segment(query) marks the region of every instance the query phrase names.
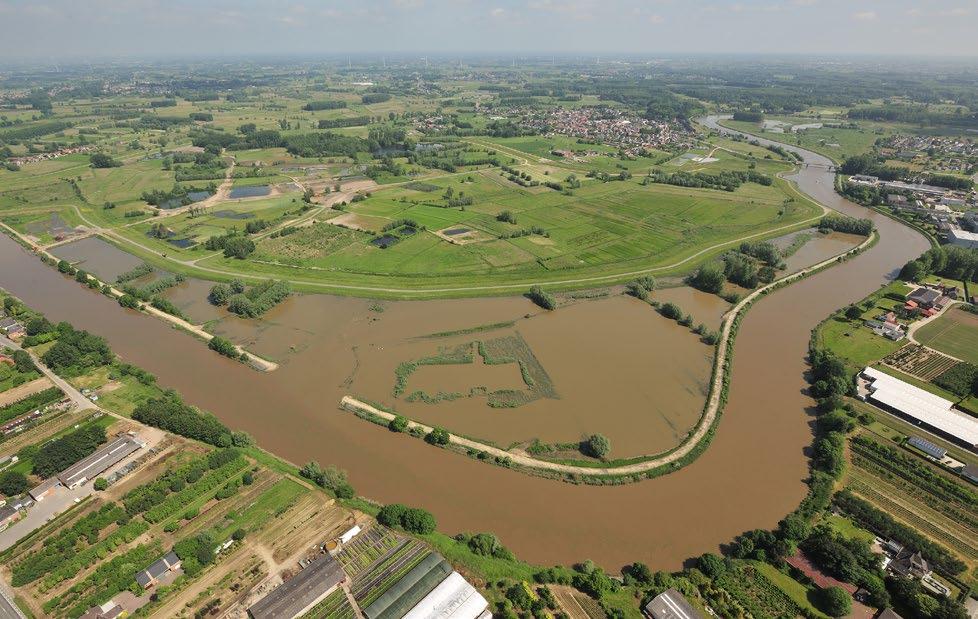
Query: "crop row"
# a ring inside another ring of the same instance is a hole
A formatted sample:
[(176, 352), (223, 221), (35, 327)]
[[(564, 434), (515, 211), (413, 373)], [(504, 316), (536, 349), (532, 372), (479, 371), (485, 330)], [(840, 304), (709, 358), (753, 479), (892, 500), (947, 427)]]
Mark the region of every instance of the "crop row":
[(944, 528), (940, 527), (933, 523), (933, 519), (926, 515), (922, 515), (904, 506), (879, 490), (880, 484), (876, 482), (859, 479), (851, 478), (849, 484), (855, 492), (878, 506), (884, 511), (905, 522), (928, 537), (939, 542), (949, 548), (954, 548), (959, 552), (973, 560), (978, 559), (978, 547), (969, 542), (970, 537), (953, 534)]
[(239, 457), (234, 460), (223, 465), (219, 468), (210, 471), (197, 481), (178, 492), (171, 494), (162, 502), (144, 513), (143, 517), (150, 523), (158, 523), (172, 516), (186, 508), (203, 495), (222, 486), (234, 475), (247, 466), (247, 462), (243, 457)]

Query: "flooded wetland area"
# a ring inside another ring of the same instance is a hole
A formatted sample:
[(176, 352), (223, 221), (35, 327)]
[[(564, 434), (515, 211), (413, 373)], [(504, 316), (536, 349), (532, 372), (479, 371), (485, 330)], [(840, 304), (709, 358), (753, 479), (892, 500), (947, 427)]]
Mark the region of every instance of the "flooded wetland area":
[[(414, 419), (506, 447), (536, 438), (544, 442), (578, 441), (586, 433), (600, 432), (610, 438), (613, 458), (658, 453), (676, 446), (701, 417), (714, 353), (691, 330), (661, 316), (649, 305), (621, 294), (572, 302), (546, 313), (522, 297), (390, 302), (321, 295), (294, 295), (257, 321), (241, 319), (206, 303), (210, 283), (189, 278), (165, 293), (192, 321), (281, 364), (277, 371), (262, 374), (213, 353), (198, 341), (153, 318), (130, 311), (58, 274), (6, 237), (0, 237), (0, 285), (56, 321), (65, 320), (103, 336), (123, 358), (156, 374), (161, 384), (179, 390), (187, 401), (254, 435), (263, 447), (298, 464), (313, 459), (347, 469), (360, 494), (378, 501), (423, 505), (434, 513), (443, 532), (494, 531), (519, 557), (538, 564), (568, 563), (591, 558), (612, 569), (640, 559), (654, 568), (676, 569), (684, 558), (710, 551), (744, 530), (775, 525), (805, 494), (812, 401), (804, 392), (805, 353), (811, 328), (832, 311), (865, 295), (893, 275), (893, 268), (927, 247), (921, 236), (890, 219), (874, 215), (881, 241), (861, 256), (766, 296), (746, 314), (737, 337), (728, 403), (711, 447), (689, 466), (660, 478), (619, 486), (584, 486), (538, 478), (473, 460), (385, 430), (338, 409), (340, 397), (349, 394), (389, 406)], [(59, 247), (56, 253), (109, 281), (133, 267), (126, 254), (95, 238)], [(655, 291), (653, 300), (676, 303), (697, 322), (716, 330), (729, 304), (718, 297), (679, 286)], [(786, 262), (789, 272), (852, 248), (855, 238), (813, 234)], [(830, 173), (807, 167), (795, 179), (806, 193), (837, 210), (864, 217), (868, 213), (833, 194)], [(397, 390), (401, 364), (441, 355), (460, 350), (467, 362), (416, 365)], [(497, 398), (516, 398), (517, 406), (490, 406)]]

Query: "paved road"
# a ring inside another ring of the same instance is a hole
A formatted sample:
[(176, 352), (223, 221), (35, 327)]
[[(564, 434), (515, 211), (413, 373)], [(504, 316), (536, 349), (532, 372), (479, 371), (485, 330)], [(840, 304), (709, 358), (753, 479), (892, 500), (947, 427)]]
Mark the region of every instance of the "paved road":
[[(84, 410), (97, 408), (92, 402), (66, 381), (56, 374), (37, 359), (33, 352), (28, 350), (28, 354), (30, 355), (38, 369), (66, 394), (74, 403), (78, 410)], [(23, 349), (15, 342), (4, 336), (0, 336), (0, 346), (11, 348), (15, 350)]]
[(6, 583), (0, 580), (0, 619), (27, 619), (14, 602), (14, 595), (9, 589)]

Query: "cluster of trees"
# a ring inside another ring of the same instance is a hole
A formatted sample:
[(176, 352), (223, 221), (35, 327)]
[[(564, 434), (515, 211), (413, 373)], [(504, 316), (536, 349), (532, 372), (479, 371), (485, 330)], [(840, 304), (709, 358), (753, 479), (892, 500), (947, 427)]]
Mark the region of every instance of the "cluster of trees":
[(726, 281), (725, 268), (723, 263), (717, 262), (709, 262), (699, 267), (694, 273), (687, 277), (686, 281), (689, 285), (702, 291), (717, 294), (722, 291)]
[(650, 293), (655, 289), (656, 283), (655, 279), (651, 276), (643, 276), (626, 284), (626, 293), (642, 300), (648, 300)]
[(739, 110), (733, 113), (733, 121), (754, 122), (761, 122), (764, 118), (764, 113), (759, 111)]
[(108, 155), (103, 153), (93, 153), (90, 157), (90, 165), (94, 168), (110, 168), (122, 166), (122, 163)]
[(660, 169), (655, 169), (643, 180), (643, 184), (659, 183), (685, 187), (714, 189), (733, 192), (747, 181), (767, 186), (772, 185), (773, 181), (771, 177), (751, 170), (745, 171), (722, 171), (716, 174), (710, 174), (702, 172), (687, 172), (681, 171), (668, 174)]
[(21, 494), (27, 490), (30, 486), (30, 482), (24, 474), (18, 471), (8, 470), (0, 474), (0, 493), (8, 497)]
[(505, 210), (496, 215), (496, 219), (497, 221), (509, 223), (515, 225), (517, 224), (517, 218), (510, 210)]
[(229, 340), (220, 336), (214, 336), (208, 343), (208, 348), (222, 355), (234, 359), (242, 358), (242, 353), (239, 353), (235, 345)]
[(819, 223), (819, 230), (824, 231), (828, 231), (832, 230), (840, 232), (865, 236), (871, 235), (874, 228), (873, 223), (868, 219), (858, 219), (834, 213), (824, 216)]
[(881, 556), (873, 552), (868, 541), (858, 538), (850, 538), (834, 532), (830, 527), (823, 525), (816, 528), (808, 538), (800, 545), (810, 559), (838, 579), (862, 586), (871, 594), (873, 606), (880, 607), (887, 605), (889, 601), (882, 579), (881, 566)]
[(348, 481), (347, 472), (334, 466), (322, 467), (315, 461), (311, 461), (300, 469), (300, 476), (310, 480), (319, 486), (331, 491), (339, 498), (353, 498), (355, 495), (355, 491)]
[[(888, 166), (874, 154), (866, 153), (847, 158), (839, 169), (841, 173), (847, 175), (861, 174), (875, 176), (888, 181), (908, 179), (908, 168)], [(966, 177), (943, 174), (926, 174), (919, 178), (925, 183), (954, 190), (967, 191), (972, 189), (974, 185), (973, 181)]]
[(320, 130), (368, 125), (372, 118), (368, 116), (357, 116), (355, 117), (348, 117), (332, 119), (323, 119), (319, 120), (317, 125)]
[(370, 152), (374, 149), (368, 141), (358, 137), (341, 135), (329, 132), (283, 135), (278, 130), (260, 130), (252, 123), (240, 126), (237, 134), (208, 130), (192, 132), (192, 143), (211, 152), (220, 153), (222, 149), (237, 150), (284, 147), (293, 155), (304, 157), (337, 156), (355, 157), (358, 152)]
[(324, 100), (322, 101), (312, 101), (307, 103), (303, 106), (303, 110), (310, 111), (314, 111), (347, 108), (347, 102), (340, 100)]
[(377, 516), (377, 521), (384, 526), (393, 527), (400, 527), (409, 532), (417, 534), (429, 534), (435, 531), (436, 525), (436, 520), (430, 512), (420, 508), (412, 508), (396, 503), (383, 506)]
[(776, 273), (775, 268), (769, 265), (759, 266), (757, 260), (750, 256), (737, 252), (727, 252), (722, 258), (724, 276), (727, 280), (746, 288), (754, 288), (761, 283), (769, 283), (774, 280)]
[(26, 141), (46, 135), (63, 131), (73, 125), (69, 121), (52, 120), (47, 122), (33, 123), (27, 126), (10, 129), (0, 132), (0, 141), (7, 143), (16, 143), (20, 141)]
[(847, 112), (848, 119), (911, 123), (923, 125), (944, 125), (962, 127), (978, 127), (978, 113), (964, 113), (959, 109), (953, 113), (931, 110), (927, 105), (883, 105), (885, 106), (862, 107), (852, 109)]
[(41, 361), (47, 366), (59, 374), (68, 376), (77, 375), (92, 367), (111, 364), (113, 358), (113, 354), (105, 340), (86, 331), (75, 330), (70, 324), (63, 322), (56, 326), (57, 342), (41, 356)]
[(585, 454), (599, 459), (603, 459), (610, 453), (611, 447), (610, 439), (601, 434), (592, 434), (584, 439), (581, 444), (581, 449)]
[(499, 235), (499, 239), (516, 238), (530, 236), (535, 234), (546, 238), (550, 238), (550, 233), (545, 229), (540, 226), (535, 225), (530, 227), (503, 233)]
[(471, 535), (465, 533), (461, 533), (454, 536), (454, 539), (458, 542), (464, 544), (474, 553), (481, 556), (489, 557), (493, 557), (506, 560), (514, 560), (515, 558), (512, 552), (507, 549), (493, 533), (479, 533)]
[(187, 404), (174, 392), (170, 391), (158, 398), (152, 398), (137, 405), (132, 414), (134, 420), (189, 438), (222, 447), (229, 447), (243, 440), (245, 435), (234, 434), (215, 417)]
[(291, 294), (291, 288), (288, 282), (280, 280), (268, 280), (249, 289), (239, 280), (235, 280), (228, 284), (218, 284), (212, 287), (208, 297), (209, 301), (215, 305), (227, 305), (229, 311), (242, 316), (252, 318), (260, 316), (286, 298)]
[(65, 469), (94, 452), (100, 445), (106, 442), (105, 428), (96, 424), (90, 424), (71, 432), (62, 437), (49, 442), (40, 447), (32, 456), (33, 464), (32, 472), (42, 478), (47, 478)]
[(387, 93), (378, 92), (374, 93), (367, 93), (362, 95), (361, 99), (362, 103), (367, 105), (385, 102), (391, 100), (391, 95)]
[(920, 281), (933, 273), (950, 279), (974, 282), (978, 281), (978, 250), (950, 245), (945, 245), (930, 249), (916, 259), (905, 264), (900, 273), (900, 278), (906, 281)]
[(538, 285), (533, 285), (526, 296), (543, 309), (552, 310), (556, 309), (557, 305), (556, 298), (550, 293), (544, 290)]
[(256, 246), (253, 240), (241, 234), (235, 229), (232, 228), (223, 235), (209, 237), (205, 243), (205, 248), (213, 251), (222, 250), (225, 257), (230, 258), (234, 258), (243, 260), (256, 250)]

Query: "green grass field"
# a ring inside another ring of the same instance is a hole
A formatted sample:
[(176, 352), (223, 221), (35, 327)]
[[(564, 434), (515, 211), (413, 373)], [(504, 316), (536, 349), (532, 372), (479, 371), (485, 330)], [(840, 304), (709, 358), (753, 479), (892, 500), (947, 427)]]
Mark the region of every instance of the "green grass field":
[(973, 364), (978, 364), (978, 316), (956, 308), (952, 308), (935, 320), (919, 329), (914, 336), (920, 343)]

